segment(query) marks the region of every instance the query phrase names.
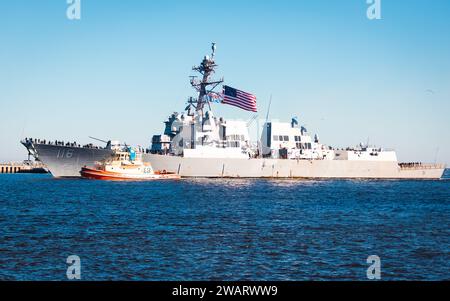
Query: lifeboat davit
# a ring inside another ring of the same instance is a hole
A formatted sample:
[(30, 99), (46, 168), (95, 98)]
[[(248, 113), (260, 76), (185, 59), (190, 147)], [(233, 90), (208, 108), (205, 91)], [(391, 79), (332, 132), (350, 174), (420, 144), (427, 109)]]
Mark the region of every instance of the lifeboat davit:
[(88, 179), (105, 180), (113, 180), (124, 181), (129, 180), (133, 181), (146, 180), (164, 180), (168, 179), (175, 180), (182, 178), (177, 174), (164, 171), (154, 171), (150, 163), (143, 163), (140, 158), (142, 154), (138, 154), (130, 149), (126, 152), (122, 151), (116, 151), (111, 158), (97, 164), (93, 167), (84, 166), (80, 172), (81, 176)]

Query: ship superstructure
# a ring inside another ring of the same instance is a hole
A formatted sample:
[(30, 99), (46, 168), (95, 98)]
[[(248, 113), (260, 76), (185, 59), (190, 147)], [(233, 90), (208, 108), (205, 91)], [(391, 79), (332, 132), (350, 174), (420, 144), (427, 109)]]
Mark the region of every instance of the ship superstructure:
[(154, 136), (152, 140), (151, 153), (160, 154), (167, 154), (192, 158), (248, 158), (254, 155), (255, 150), (251, 149), (248, 127), (246, 122), (226, 120), (215, 116), (212, 110), (211, 99), (220, 97), (220, 93), (215, 90), (223, 83), (223, 79), (217, 80), (211, 79), (217, 66), (214, 60), (216, 47), (213, 43), (212, 50), (212, 54), (205, 57), (199, 66), (193, 67), (193, 70), (201, 74), (201, 81), (194, 76), (191, 77), (191, 85), (198, 93), (197, 98), (190, 97), (185, 112), (172, 114), (165, 123), (165, 130), (163, 134)]
[(262, 134), (257, 144), (252, 144), (249, 134), (249, 126), (251, 122), (228, 120), (222, 117), (216, 117), (211, 108), (211, 95), (219, 95), (214, 89), (225, 81), (222, 79), (217, 81), (211, 79), (217, 66), (214, 60), (216, 47), (214, 43), (211, 56), (205, 56), (200, 66), (192, 68), (203, 76), (201, 82), (192, 76), (191, 85), (198, 91), (198, 98), (190, 97), (185, 112), (172, 114), (166, 121), (164, 134), (152, 137), (151, 154), (178, 156), (187, 158), (272, 159), (297, 160), (332, 160), (387, 161), (396, 162), (397, 158), (394, 151), (360, 145), (359, 147), (343, 150), (337, 150), (320, 143), (317, 135), (311, 136), (304, 126), (300, 126), (298, 120), (294, 117), (290, 122), (265, 121)]

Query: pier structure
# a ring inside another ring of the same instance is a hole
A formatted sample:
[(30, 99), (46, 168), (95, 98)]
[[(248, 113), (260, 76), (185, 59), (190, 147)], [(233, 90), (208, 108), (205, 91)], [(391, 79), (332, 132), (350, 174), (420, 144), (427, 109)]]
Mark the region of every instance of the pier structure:
[(0, 164), (0, 173), (4, 174), (5, 173), (17, 173), (21, 171), (23, 167), (24, 166), (12, 164)]
[(4, 174), (25, 173), (44, 173), (48, 172), (44, 165), (42, 163), (38, 162), (30, 162), (26, 161), (22, 163), (13, 162), (7, 163), (0, 163), (0, 174)]

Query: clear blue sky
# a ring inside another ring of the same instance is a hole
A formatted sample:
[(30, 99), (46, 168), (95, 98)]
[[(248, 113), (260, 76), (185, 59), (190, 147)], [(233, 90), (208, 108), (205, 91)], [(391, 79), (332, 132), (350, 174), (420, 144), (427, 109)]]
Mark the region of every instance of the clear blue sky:
[[(89, 142), (88, 136), (117, 139), (131, 144), (148, 146), (152, 135), (162, 132), (164, 119), (172, 112), (184, 109), (186, 98), (194, 93), (188, 83), (192, 65), (198, 64), (203, 55), (210, 53), (210, 42), (217, 42), (218, 76), (224, 76), (227, 84), (256, 93), (262, 118), (266, 113), (269, 97), (273, 94), (271, 117), (289, 121), (292, 116), (299, 116), (310, 132), (317, 133), (323, 142), (335, 146), (351, 146), (370, 138), (370, 143), (396, 149), (401, 161), (434, 161), (438, 147), (438, 161), (450, 164), (450, 0), (382, 0), (382, 20), (369, 21), (366, 16), (366, 0), (244, 1), (240, 0), (220, 1), (157, 1), (81, 0), (82, 20), (72, 22), (66, 18), (66, 0), (0, 1), (0, 161), (25, 159), (26, 151), (18, 142), (23, 136)], [(249, 119), (251, 114), (224, 105), (215, 105), (216, 112), (229, 118)]]

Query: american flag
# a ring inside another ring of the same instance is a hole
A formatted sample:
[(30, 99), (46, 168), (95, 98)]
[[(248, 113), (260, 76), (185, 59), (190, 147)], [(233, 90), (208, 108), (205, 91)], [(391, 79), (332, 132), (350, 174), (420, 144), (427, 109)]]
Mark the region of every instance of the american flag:
[(238, 107), (244, 110), (253, 112), (257, 112), (256, 96), (252, 94), (242, 91), (233, 88), (228, 86), (223, 86), (223, 99), (222, 103)]

